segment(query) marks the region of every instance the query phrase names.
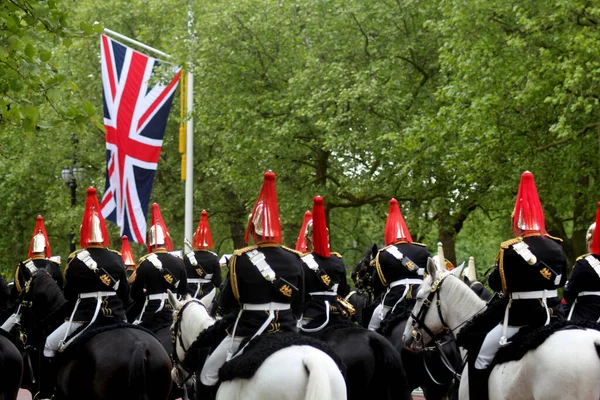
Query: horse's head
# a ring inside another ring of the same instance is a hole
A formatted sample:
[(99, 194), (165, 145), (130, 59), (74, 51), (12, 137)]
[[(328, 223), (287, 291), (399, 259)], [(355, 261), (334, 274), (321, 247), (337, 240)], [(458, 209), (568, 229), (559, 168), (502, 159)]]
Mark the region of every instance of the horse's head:
[(371, 261), (375, 258), (379, 249), (377, 245), (373, 243), (373, 246), (367, 249), (363, 255), (361, 259), (356, 265), (352, 271), (351, 276), (356, 288), (360, 290), (368, 290), (372, 289), (371, 285), (374, 267), (371, 265)]
[(430, 258), (427, 264), (427, 271), (428, 275), (424, 280), (417, 294), (416, 302), (410, 317), (407, 323), (403, 338), (406, 348), (414, 350), (421, 350), (430, 342), (435, 339), (441, 334), (449, 331), (456, 334), (462, 325), (478, 311), (485, 308), (485, 304), (460, 278), (461, 269), (455, 269), (449, 272), (438, 270), (434, 261)]
[(193, 366), (194, 363), (185, 359), (200, 333), (210, 326), (214, 324), (214, 320), (209, 314), (206, 306), (203, 302), (188, 295), (185, 299), (181, 301), (168, 289), (168, 300), (174, 311), (174, 318), (172, 328), (172, 335), (174, 343), (174, 366), (172, 372), (172, 377), (175, 383), (180, 387), (187, 383), (196, 371)]

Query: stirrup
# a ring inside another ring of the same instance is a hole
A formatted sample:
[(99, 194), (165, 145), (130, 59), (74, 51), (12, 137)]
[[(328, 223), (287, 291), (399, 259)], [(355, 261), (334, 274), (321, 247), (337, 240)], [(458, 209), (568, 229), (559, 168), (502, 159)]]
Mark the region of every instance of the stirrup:
[(51, 398), (43, 397), (45, 398), (39, 397), (41, 392), (37, 392), (33, 397), (33, 400), (52, 400), (54, 396), (49, 397)]

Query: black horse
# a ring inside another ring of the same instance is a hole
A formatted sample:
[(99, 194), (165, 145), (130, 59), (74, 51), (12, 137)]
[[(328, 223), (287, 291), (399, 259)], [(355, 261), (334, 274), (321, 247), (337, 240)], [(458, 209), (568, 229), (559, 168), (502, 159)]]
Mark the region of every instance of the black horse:
[[(402, 338), (410, 310), (404, 310), (399, 306), (394, 314), (389, 316), (378, 331), (388, 340), (401, 356), (410, 390), (422, 388), (425, 398), (429, 400), (436, 399), (444, 400), (447, 398), (458, 399), (458, 372), (462, 370), (462, 359), (458, 348), (451, 333), (442, 337), (439, 341), (421, 352), (417, 353), (406, 350)], [(373, 246), (366, 250), (362, 258), (354, 268), (351, 275), (357, 288), (361, 288), (368, 293), (372, 293), (373, 299), (380, 299), (386, 289), (382, 286), (374, 285), (373, 277), (376, 272), (371, 263), (380, 248), (375, 243)], [(363, 314), (363, 324), (368, 324), (372, 311)], [(369, 307), (373, 310), (380, 301), (375, 301)]]
[(23, 359), (18, 349), (9, 336), (0, 329), (0, 375), (2, 378), (0, 382), (0, 400), (16, 400), (17, 398), (23, 373)]
[[(171, 385), (171, 361), (168, 354), (153, 334), (146, 330), (124, 323), (98, 327), (93, 326), (82, 333), (81, 337), (67, 348), (63, 353), (59, 353), (54, 361), (59, 363), (57, 374), (55, 399), (125, 400), (137, 399), (142, 400), (164, 400), (168, 398)], [(38, 361), (47, 336), (65, 320), (67, 303), (60, 288), (47, 272), (39, 270), (29, 281), (21, 302), (21, 322), (20, 326), (23, 348), (32, 355), (31, 359)], [(24, 386), (34, 394), (38, 389), (36, 379)]]

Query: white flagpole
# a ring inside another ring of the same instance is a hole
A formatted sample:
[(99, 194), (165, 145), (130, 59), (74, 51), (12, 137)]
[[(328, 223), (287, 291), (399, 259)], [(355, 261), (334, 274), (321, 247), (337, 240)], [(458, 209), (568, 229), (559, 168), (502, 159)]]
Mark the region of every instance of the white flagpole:
[(163, 52), (154, 48), (144, 44), (136, 40), (132, 39), (128, 37), (106, 28), (104, 28), (104, 32), (136, 45), (140, 47), (153, 52), (163, 57), (167, 58), (171, 58), (171, 56), (170, 55)]
[(187, 113), (186, 131), (186, 171), (185, 194), (185, 213), (184, 236), (184, 244), (186, 240), (191, 244), (193, 237), (192, 231), (193, 211), (193, 116), (193, 75), (187, 71), (186, 76), (187, 86), (186, 115)]

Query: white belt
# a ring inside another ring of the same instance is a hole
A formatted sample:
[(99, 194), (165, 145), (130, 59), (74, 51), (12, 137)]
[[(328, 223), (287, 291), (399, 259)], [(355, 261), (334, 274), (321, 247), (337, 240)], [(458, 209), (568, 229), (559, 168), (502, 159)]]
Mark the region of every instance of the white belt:
[(148, 300), (164, 300), (168, 298), (168, 294), (166, 293), (158, 293), (154, 294), (151, 294), (147, 296)]
[(190, 283), (194, 284), (205, 283), (210, 283), (211, 281), (210, 279), (198, 278), (194, 279), (187, 279), (187, 282)]
[(252, 304), (245, 303), (241, 306), (243, 310), (252, 311), (256, 311), (279, 310), (288, 310), (292, 307), (287, 303), (271, 302), (270, 303)]
[(527, 291), (528, 292), (514, 292), (510, 294), (510, 298), (514, 300), (515, 299), (544, 299), (558, 296), (557, 290), (555, 289), (553, 290)]
[(309, 295), (314, 296), (320, 295), (329, 296), (337, 296), (337, 292), (333, 291), (321, 291), (319, 292), (310, 292)]
[(390, 283), (389, 286), (391, 288), (401, 285), (419, 284), (419, 285), (423, 283), (423, 279), (407, 278), (405, 279), (398, 280)]
[(117, 293), (113, 291), (100, 291), (96, 292), (92, 292), (82, 293), (78, 295), (79, 299), (96, 298), (107, 297), (116, 295)]
[(168, 297), (168, 293), (154, 293), (156, 294), (151, 294), (146, 296), (146, 300), (139, 315), (138, 316), (133, 322), (134, 325), (137, 325), (141, 323), (147, 306), (149, 302), (149, 301), (156, 300), (160, 300), (161, 302), (158, 309), (154, 312), (156, 313), (160, 312), (164, 307), (165, 301)]
[(578, 294), (578, 298), (580, 296), (586, 296), (591, 295), (600, 296), (600, 291), (583, 291)]

